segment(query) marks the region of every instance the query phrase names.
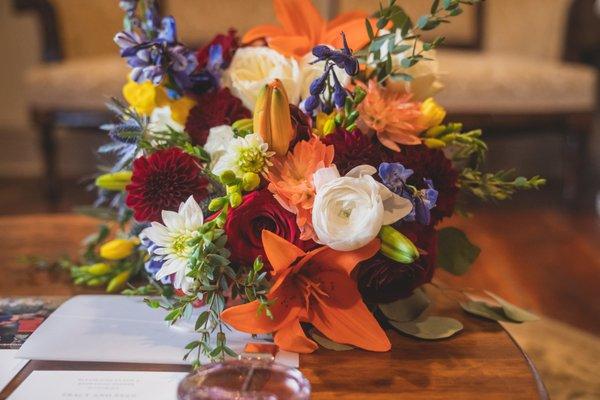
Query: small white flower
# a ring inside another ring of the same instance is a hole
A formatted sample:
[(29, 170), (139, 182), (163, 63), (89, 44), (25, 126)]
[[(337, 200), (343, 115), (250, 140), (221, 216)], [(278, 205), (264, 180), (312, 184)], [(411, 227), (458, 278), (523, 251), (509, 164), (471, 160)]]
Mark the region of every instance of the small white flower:
[(373, 166), (361, 165), (348, 172), (345, 177), (341, 177), (335, 166), (320, 169), (315, 172), (313, 179), (316, 192), (312, 213), (312, 222), (319, 242), (339, 251), (349, 251), (357, 249), (366, 245), (377, 236), (382, 226), (392, 224), (410, 213), (412, 206), (410, 201), (392, 192), (372, 177), (377, 171)]
[(222, 84), (230, 89), (232, 93), (241, 100), (248, 109), (253, 110), (260, 90), (265, 85), (277, 78), (281, 80), (288, 96), (290, 103), (297, 104), (299, 100), (301, 76), (299, 65), (295, 59), (286, 57), (274, 50), (267, 47), (251, 47), (239, 48), (235, 54), (228, 69), (224, 72)]
[(187, 295), (193, 286), (194, 280), (186, 275), (189, 271), (188, 264), (191, 250), (188, 243), (197, 233), (198, 229), (204, 224), (202, 209), (191, 195), (185, 202), (180, 205), (178, 212), (162, 210), (162, 218), (164, 225), (158, 222), (152, 222), (150, 226), (142, 231), (141, 236), (147, 237), (154, 243), (155, 247), (152, 254), (164, 261), (160, 270), (155, 274), (155, 279), (159, 280), (167, 276), (174, 274), (173, 284), (175, 288), (182, 289)]
[(154, 108), (150, 116), (150, 130), (154, 132), (159, 132), (168, 131), (168, 127), (169, 127), (177, 131), (183, 131), (185, 128), (179, 123), (173, 120), (170, 106), (166, 105), (168, 106)]
[(216, 176), (220, 175), (227, 170), (233, 171), (235, 175), (241, 178), (246, 172), (251, 172), (259, 174), (266, 171), (271, 164), (269, 160), (275, 153), (268, 150), (268, 146), (258, 134), (250, 134), (243, 137), (238, 137), (229, 142), (228, 146), (225, 152), (218, 160), (214, 166), (212, 171)]
[(234, 138), (234, 131), (229, 125), (221, 125), (210, 129), (206, 143), (203, 147), (209, 154), (211, 158), (211, 167), (214, 167), (221, 156), (225, 154), (228, 147)]

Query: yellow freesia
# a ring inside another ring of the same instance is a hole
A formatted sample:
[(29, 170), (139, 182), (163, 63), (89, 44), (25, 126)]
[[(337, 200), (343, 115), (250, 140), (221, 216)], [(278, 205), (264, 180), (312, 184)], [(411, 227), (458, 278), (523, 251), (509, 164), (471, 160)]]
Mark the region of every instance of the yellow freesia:
[(184, 96), (176, 100), (167, 100), (171, 110), (171, 116), (173, 120), (180, 124), (184, 126), (188, 117), (190, 110), (195, 106), (196, 102), (189, 97)]
[(422, 125), (428, 129), (440, 125), (446, 116), (446, 112), (444, 108), (437, 103), (431, 97), (422, 102), (420, 110), (422, 114), (418, 123)]
[(127, 257), (132, 254), (135, 247), (139, 242), (137, 239), (114, 239), (108, 242), (107, 242), (100, 247), (100, 256), (105, 259), (110, 260), (119, 260)]
[(140, 84), (130, 79), (123, 87), (122, 92), (125, 99), (139, 114), (149, 116), (155, 108), (166, 105), (167, 101), (167, 96), (164, 88), (160, 86), (155, 86), (151, 81), (145, 81)]
[(325, 136), (333, 132), (335, 128), (335, 121), (336, 113), (334, 110), (332, 113), (328, 114), (321, 112), (318, 113), (316, 117), (316, 125), (315, 125), (318, 136)]

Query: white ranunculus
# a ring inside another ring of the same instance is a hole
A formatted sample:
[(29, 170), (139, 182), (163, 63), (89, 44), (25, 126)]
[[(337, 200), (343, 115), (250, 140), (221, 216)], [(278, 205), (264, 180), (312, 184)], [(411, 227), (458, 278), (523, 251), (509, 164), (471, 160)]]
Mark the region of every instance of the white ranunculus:
[(288, 96), (290, 103), (297, 104), (300, 96), (300, 89), (301, 75), (298, 63), (295, 59), (286, 57), (274, 50), (267, 47), (246, 47), (237, 50), (228, 69), (223, 74), (223, 85), (229, 88), (234, 95), (239, 98), (248, 109), (253, 110), (255, 105), (258, 94), (262, 87), (277, 78), (281, 80)]
[[(310, 63), (316, 59), (312, 53), (307, 53), (300, 61), (301, 76), (300, 91), (301, 99), (306, 99), (310, 94), (309, 90), (310, 88), (310, 84), (324, 73), (325, 61), (321, 61), (313, 64)], [(350, 81), (350, 76), (342, 69), (336, 66), (333, 69), (341, 84), (346, 87)], [(331, 81), (333, 78), (329, 77)]]
[(412, 206), (410, 201), (395, 194), (372, 177), (377, 171), (373, 166), (361, 165), (348, 172), (345, 176), (341, 177), (335, 166), (320, 169), (315, 172), (313, 180), (316, 191), (312, 213), (312, 223), (319, 242), (339, 251), (350, 251), (365, 246), (377, 236), (382, 226), (392, 224), (410, 213)]
[(221, 125), (216, 127), (210, 128), (206, 143), (203, 147), (209, 154), (211, 158), (211, 162), (210, 167), (212, 168), (218, 162), (219, 158), (225, 154), (229, 144), (234, 140), (234, 132), (231, 126), (225, 125)]
[(172, 117), (171, 108), (167, 105), (168, 106), (154, 108), (150, 116), (150, 130), (154, 132), (159, 132), (168, 131), (168, 127), (169, 127), (177, 131), (184, 131), (185, 128), (179, 123), (175, 121)]

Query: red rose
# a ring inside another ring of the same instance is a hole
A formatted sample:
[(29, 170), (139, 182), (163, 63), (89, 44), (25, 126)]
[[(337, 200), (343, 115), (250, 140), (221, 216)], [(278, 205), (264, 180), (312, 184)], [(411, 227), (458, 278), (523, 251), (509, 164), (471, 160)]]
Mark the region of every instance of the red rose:
[(208, 181), (201, 173), (201, 169), (197, 159), (178, 148), (172, 148), (157, 151), (149, 156), (137, 158), (133, 163), (133, 173), (131, 182), (126, 188), (127, 194), (126, 203), (134, 212), (134, 218), (139, 221), (161, 221), (161, 210), (177, 210), (180, 204), (193, 195), (198, 202), (205, 198), (208, 193), (207, 189)]
[(431, 281), (435, 269), (437, 253), (437, 232), (431, 227), (422, 225), (416, 222), (401, 223), (398, 229), (411, 240), (420, 249), (425, 251), (415, 263), (407, 264), (399, 263), (379, 253), (372, 258), (359, 263), (353, 273), (355, 279), (360, 292), (366, 302), (379, 304), (392, 302), (409, 296), (417, 288)]
[(218, 34), (205, 46), (197, 51), (196, 56), (198, 63), (198, 70), (205, 68), (208, 62), (210, 47), (214, 45), (220, 45), (222, 49), (223, 64), (223, 68), (227, 67), (231, 61), (235, 52), (239, 46), (239, 41), (236, 35), (237, 33), (235, 29), (231, 28), (227, 34)]
[(196, 105), (191, 109), (186, 122), (185, 130), (191, 137), (194, 144), (201, 146), (205, 144), (207, 139), (210, 128), (222, 125), (230, 125), (237, 120), (251, 117), (250, 111), (244, 107), (241, 101), (230, 93), (228, 88), (218, 90), (205, 93), (198, 97)]
[(271, 267), (268, 263), (262, 243), (261, 234), (264, 229), (273, 232), (302, 249), (307, 250), (315, 246), (314, 242), (300, 240), (300, 231), (296, 222), (296, 215), (286, 210), (279, 204), (268, 190), (262, 189), (251, 193), (245, 196), (241, 205), (233, 209), (229, 210), (224, 229), (228, 238), (228, 247), (231, 252), (231, 261), (237, 264), (251, 265), (257, 256), (261, 256), (266, 268), (271, 271)]

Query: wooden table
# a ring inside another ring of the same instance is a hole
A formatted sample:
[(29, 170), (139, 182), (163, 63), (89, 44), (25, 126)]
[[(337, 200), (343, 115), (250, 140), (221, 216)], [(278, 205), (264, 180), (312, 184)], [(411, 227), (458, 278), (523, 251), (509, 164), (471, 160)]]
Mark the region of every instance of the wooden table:
[[(495, 323), (466, 316), (456, 305), (441, 297), (435, 303), (444, 315), (452, 316), (462, 321), (465, 329), (455, 337), (439, 341), (422, 341), (403, 336), (394, 331), (388, 332), (393, 345), (392, 351), (385, 353), (375, 353), (358, 350), (338, 352), (321, 349), (312, 354), (300, 356), (300, 369), (312, 383), (314, 399), (520, 399), (547, 398), (547, 394), (531, 362), (502, 327)], [(73, 287), (65, 273), (37, 270), (17, 260), (25, 255), (42, 256), (51, 259), (66, 254), (75, 255), (81, 239), (95, 229), (97, 221), (85, 217), (70, 215), (33, 215), (29, 216), (0, 218), (0, 230), (2, 237), (0, 241), (0, 296), (39, 295), (71, 295), (91, 292), (85, 288)], [(45, 369), (136, 370), (186, 371), (185, 366), (132, 364), (54, 362), (31, 361), (0, 395), (0, 399), (5, 399), (32, 371)]]

